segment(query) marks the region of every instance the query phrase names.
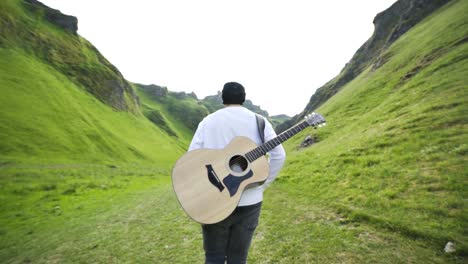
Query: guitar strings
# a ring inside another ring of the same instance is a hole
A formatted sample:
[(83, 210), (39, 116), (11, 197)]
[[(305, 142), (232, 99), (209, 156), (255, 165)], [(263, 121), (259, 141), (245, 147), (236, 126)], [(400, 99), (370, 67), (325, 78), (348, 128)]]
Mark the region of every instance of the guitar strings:
[[(301, 123), (300, 123), (293, 127), (285, 131), (273, 139), (269, 141), (266, 142), (260, 146), (253, 150), (237, 157), (229, 161), (229, 166), (231, 166), (234, 164), (239, 164), (239, 166), (241, 162), (245, 160), (248, 164), (252, 162), (257, 158), (256, 155), (265, 152), (265, 153), (261, 155), (266, 155), (267, 152), (263, 151), (265, 150), (260, 147), (267, 145), (269, 142), (279, 138), (281, 141), (278, 143), (281, 144), (284, 140), (280, 137), (284, 134), (289, 136), (288, 138), (295, 135), (296, 134), (305, 128), (309, 126), (309, 124), (305, 121)], [(254, 160), (250, 161), (248, 156), (246, 155), (250, 153), (253, 155)], [(255, 150), (260, 148), (261, 152), (256, 154)], [(321, 121), (316, 124), (310, 125), (314, 127), (319, 124), (323, 122)], [(293, 134), (289, 134), (287, 133), (292, 133)], [(303, 127), (300, 126), (305, 126)]]

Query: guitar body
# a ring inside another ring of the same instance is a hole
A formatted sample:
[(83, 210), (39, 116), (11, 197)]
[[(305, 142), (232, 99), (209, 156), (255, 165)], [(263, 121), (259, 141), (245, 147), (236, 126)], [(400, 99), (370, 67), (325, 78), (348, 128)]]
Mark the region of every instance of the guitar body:
[(266, 180), (269, 174), (269, 167), (267, 158), (263, 156), (250, 163), (243, 155), (258, 146), (253, 141), (246, 137), (236, 137), (223, 149), (218, 150), (214, 149), (200, 149), (191, 151), (182, 156), (176, 163), (172, 171), (172, 181), (174, 190), (181, 205), (188, 215), (196, 221), (203, 224), (207, 224), (216, 223), (223, 220), (232, 213), (238, 204), (242, 193), (245, 188), (251, 184), (261, 182)]

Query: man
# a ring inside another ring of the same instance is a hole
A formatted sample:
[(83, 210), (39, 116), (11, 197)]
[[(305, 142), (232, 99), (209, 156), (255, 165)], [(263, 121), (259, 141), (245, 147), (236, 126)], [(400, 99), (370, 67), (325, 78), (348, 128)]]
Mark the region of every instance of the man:
[[(254, 231), (257, 226), (263, 198), (263, 192), (275, 179), (284, 163), (285, 157), (285, 152), (281, 144), (269, 152), (269, 160), (270, 172), (269, 176), (263, 185), (258, 185), (246, 188), (243, 193), (237, 207), (231, 215), (219, 223), (202, 225), (204, 251), (205, 249), (206, 264), (228, 263), (229, 264), (246, 263), (248, 252)], [(224, 85), (222, 93), (223, 103), (225, 107), (205, 117), (200, 123), (189, 147), (189, 151), (201, 148), (216, 149), (223, 149), (235, 136), (246, 136), (259, 145), (262, 144), (256, 120), (256, 114), (241, 106), (245, 100), (245, 89), (240, 83), (230, 82)], [(264, 140), (268, 141), (276, 136), (271, 124), (265, 118)]]

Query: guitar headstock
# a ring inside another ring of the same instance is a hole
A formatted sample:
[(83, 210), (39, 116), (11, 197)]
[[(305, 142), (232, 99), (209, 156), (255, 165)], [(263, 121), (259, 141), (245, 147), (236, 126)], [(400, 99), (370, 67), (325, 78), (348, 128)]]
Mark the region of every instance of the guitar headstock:
[(324, 117), (321, 115), (317, 113), (311, 113), (313, 114), (306, 115), (305, 118), (306, 121), (309, 125), (315, 127), (313, 128), (321, 127), (326, 125), (326, 121)]

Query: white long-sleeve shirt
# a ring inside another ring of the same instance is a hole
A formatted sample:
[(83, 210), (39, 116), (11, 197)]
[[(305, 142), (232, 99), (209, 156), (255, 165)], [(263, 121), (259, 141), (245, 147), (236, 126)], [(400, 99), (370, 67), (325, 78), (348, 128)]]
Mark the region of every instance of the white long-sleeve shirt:
[[(216, 149), (222, 149), (229, 144), (232, 139), (237, 136), (244, 136), (249, 138), (258, 145), (262, 144), (256, 121), (256, 114), (249, 110), (241, 106), (229, 106), (219, 110), (207, 116), (200, 122), (189, 147), (189, 151), (201, 148)], [(264, 184), (262, 185), (245, 189), (241, 196), (238, 206), (245, 206), (260, 203), (263, 199), (263, 191), (274, 181), (283, 165), (285, 160), (285, 152), (283, 146), (279, 145), (269, 152), (269, 162), (270, 172), (268, 177)], [(265, 142), (274, 138), (276, 134), (269, 121), (265, 119), (265, 127), (264, 134)]]

